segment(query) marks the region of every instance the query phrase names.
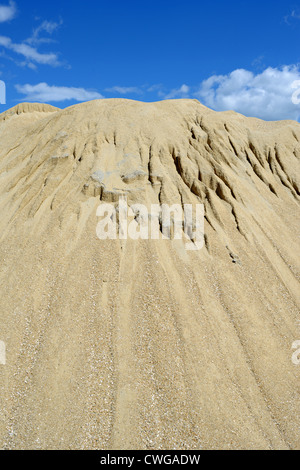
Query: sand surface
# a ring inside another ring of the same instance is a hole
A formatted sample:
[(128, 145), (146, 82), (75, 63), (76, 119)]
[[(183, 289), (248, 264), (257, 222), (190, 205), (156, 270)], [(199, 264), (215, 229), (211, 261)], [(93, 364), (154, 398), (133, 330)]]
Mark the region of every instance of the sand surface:
[[(292, 121), (266, 122), (230, 112), (217, 113), (192, 100), (178, 100), (150, 103), (116, 99), (84, 103), (62, 110), (45, 105), (22, 104), (0, 115), (0, 339), (6, 344), (6, 365), (0, 365), (0, 449), (300, 449), (300, 367), (292, 363), (292, 343), (300, 339), (299, 310), (299, 258), (300, 124)], [(205, 247), (199, 251), (186, 251), (182, 240), (99, 240), (96, 234), (97, 209), (101, 201), (116, 203), (120, 194), (127, 194), (129, 203), (158, 204), (204, 203), (205, 209)]]

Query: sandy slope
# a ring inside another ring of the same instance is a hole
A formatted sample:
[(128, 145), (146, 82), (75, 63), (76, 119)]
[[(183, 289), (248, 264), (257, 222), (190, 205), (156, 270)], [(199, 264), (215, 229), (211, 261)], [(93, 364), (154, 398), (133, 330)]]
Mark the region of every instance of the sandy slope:
[[(80, 104), (61, 111), (46, 105), (24, 104), (0, 115), (0, 339), (7, 344), (7, 364), (0, 367), (0, 447), (11, 448), (194, 449), (271, 449), (300, 448), (299, 366), (292, 364), (292, 343), (299, 338), (299, 190), (300, 124), (290, 121), (268, 123), (229, 112), (218, 114), (191, 100), (168, 101), (148, 104), (125, 100), (104, 100)], [(182, 241), (100, 241), (96, 235), (96, 211), (101, 201), (115, 201), (126, 192), (129, 202), (154, 203), (205, 203), (205, 246), (201, 251), (186, 252)]]

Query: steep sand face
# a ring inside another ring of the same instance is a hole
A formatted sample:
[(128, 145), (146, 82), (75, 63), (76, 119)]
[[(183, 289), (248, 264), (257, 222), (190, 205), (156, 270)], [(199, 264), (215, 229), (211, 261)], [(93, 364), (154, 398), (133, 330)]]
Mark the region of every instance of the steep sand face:
[[(244, 117), (233, 112), (215, 113), (193, 100), (168, 101), (148, 104), (124, 100), (104, 100), (81, 104), (62, 110), (43, 105), (24, 104), (0, 115), (0, 339), (6, 343), (6, 366), (0, 365), (0, 447), (12, 449), (200, 449), (275, 449), (299, 448), (299, 366), (292, 363), (292, 343), (300, 338), (299, 317), (299, 186), (300, 124), (290, 121), (269, 123)], [(203, 203), (205, 207), (205, 247), (199, 251), (186, 251), (181, 240), (99, 240), (96, 235), (97, 209), (101, 201), (117, 203), (120, 194), (126, 194), (129, 202), (163, 204)]]

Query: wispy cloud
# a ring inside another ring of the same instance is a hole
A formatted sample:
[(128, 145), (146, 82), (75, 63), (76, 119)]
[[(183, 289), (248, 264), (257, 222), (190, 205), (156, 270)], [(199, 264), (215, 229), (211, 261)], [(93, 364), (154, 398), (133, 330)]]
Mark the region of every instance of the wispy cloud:
[(8, 5), (0, 5), (0, 23), (6, 22), (11, 20), (16, 17), (17, 10), (15, 2), (11, 1), (10, 1)]
[(51, 86), (44, 82), (34, 85), (27, 84), (23, 85), (16, 85), (16, 89), (19, 93), (24, 95), (23, 99), (27, 101), (44, 102), (60, 102), (70, 100), (74, 100), (79, 102), (97, 99), (102, 99), (103, 97), (101, 94), (95, 91), (90, 91), (83, 88), (68, 87), (56, 86)]
[(55, 53), (41, 53), (34, 47), (24, 42), (20, 43), (15, 43), (8, 37), (4, 36), (0, 36), (0, 46), (2, 46), (8, 50), (10, 50), (18, 54), (23, 56), (26, 60), (22, 65), (27, 65), (31, 66), (35, 64), (39, 64), (55, 66), (61, 65), (58, 59), (58, 55)]
[(218, 111), (234, 110), (247, 116), (252, 116), (267, 120), (292, 119), (298, 120), (300, 117), (300, 107), (295, 105), (292, 100), (293, 91), (293, 83), (300, 79), (300, 70), (298, 66), (292, 65), (279, 68), (268, 67), (262, 73), (256, 74), (250, 71), (243, 69), (237, 69), (227, 75), (214, 75), (203, 81), (195, 94), (195, 96), (207, 106)]
[[(1, 52), (3, 56), (3, 50), (10, 51), (9, 56), (4, 54), (4, 57), (14, 61), (17, 65), (26, 66), (33, 69), (37, 68), (37, 64), (42, 65), (49, 65), (55, 67), (63, 64), (58, 57), (58, 53), (52, 52), (40, 52), (38, 49), (39, 44), (48, 43), (56, 42), (49, 36), (60, 27), (63, 22), (61, 18), (60, 20), (55, 22), (46, 20), (42, 21), (33, 31), (31, 37), (20, 42), (16, 43), (9, 37), (5, 36), (0, 36), (0, 45), (3, 49)], [(17, 59), (11, 52), (12, 52), (20, 56), (24, 59), (22, 60)], [(11, 1), (11, 7), (15, 9), (15, 4)], [(48, 37), (42, 37), (42, 33), (47, 34)], [(1, 19), (1, 7), (0, 5), (0, 21)]]
[(287, 15), (284, 18), (285, 23), (290, 24), (292, 20), (300, 20), (300, 11), (298, 11), (294, 9)]
[(164, 88), (162, 84), (158, 84), (150, 85), (146, 83), (139, 86), (116, 86), (110, 87), (105, 89), (105, 92), (107, 92), (111, 94), (126, 95), (143, 95), (147, 93), (149, 93), (156, 92), (162, 96), (163, 96), (163, 88)]
[(50, 21), (46, 20), (41, 23), (38, 27), (33, 30), (32, 36), (25, 41), (26, 42), (32, 45), (37, 45), (42, 43), (46, 43), (53, 42), (55, 41), (51, 38), (47, 37), (47, 38), (41, 36), (42, 33), (45, 33), (49, 35), (53, 34), (53, 32), (57, 30), (62, 24), (63, 22), (61, 18), (58, 22)]
[(158, 92), (159, 96), (163, 97), (166, 99), (185, 98), (187, 98), (189, 97), (190, 87), (185, 84), (183, 84), (180, 88), (174, 89), (173, 89), (168, 93), (164, 93), (161, 91)]
[(135, 87), (131, 87), (113, 86), (115, 87), (107, 88), (105, 91), (112, 93), (116, 93), (121, 95), (136, 94), (142, 94), (145, 92), (141, 89), (143, 88)]
[(150, 92), (158, 92), (156, 93), (162, 92), (163, 88), (163, 84), (156, 84), (149, 86), (148, 84), (147, 86), (147, 90), (145, 91)]

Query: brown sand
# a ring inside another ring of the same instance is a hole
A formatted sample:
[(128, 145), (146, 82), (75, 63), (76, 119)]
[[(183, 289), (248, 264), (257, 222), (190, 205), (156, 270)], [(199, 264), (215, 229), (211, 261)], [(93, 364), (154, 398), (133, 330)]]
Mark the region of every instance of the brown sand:
[[(299, 317), (299, 190), (300, 124), (292, 121), (268, 122), (244, 117), (233, 112), (215, 113), (194, 100), (176, 100), (148, 104), (119, 99), (89, 102), (61, 110), (46, 105), (22, 104), (0, 115), (0, 339), (6, 343), (7, 365), (0, 365), (0, 448), (16, 449), (300, 449), (299, 366), (292, 363), (292, 343), (300, 338)], [(205, 246), (201, 251), (187, 252), (182, 241), (100, 241), (96, 235), (96, 211), (100, 201), (116, 201), (121, 192), (127, 192), (129, 202), (152, 203), (205, 203)]]

